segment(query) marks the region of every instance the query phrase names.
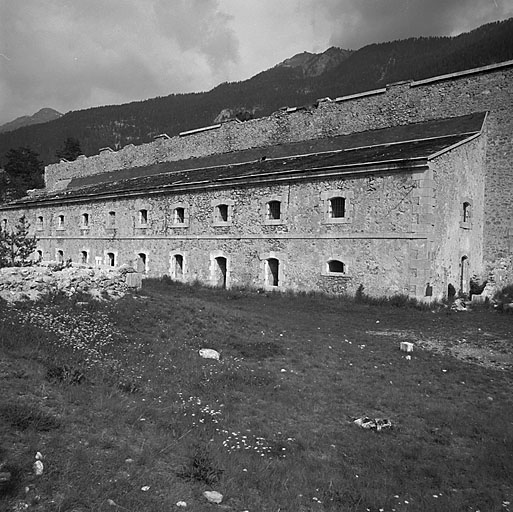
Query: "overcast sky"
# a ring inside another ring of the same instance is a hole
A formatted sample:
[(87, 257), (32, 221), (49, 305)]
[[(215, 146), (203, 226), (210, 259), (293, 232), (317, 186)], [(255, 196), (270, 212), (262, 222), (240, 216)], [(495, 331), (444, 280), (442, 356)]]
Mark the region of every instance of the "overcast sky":
[(244, 80), (302, 51), (321, 52), (332, 46), (356, 50), (367, 44), (416, 36), (453, 35), (468, 31), (490, 21), (502, 20), (513, 16), (513, 0), (0, 0), (0, 124), (48, 106), (62, 112), (101, 105), (121, 103), (179, 92), (205, 91), (224, 81)]

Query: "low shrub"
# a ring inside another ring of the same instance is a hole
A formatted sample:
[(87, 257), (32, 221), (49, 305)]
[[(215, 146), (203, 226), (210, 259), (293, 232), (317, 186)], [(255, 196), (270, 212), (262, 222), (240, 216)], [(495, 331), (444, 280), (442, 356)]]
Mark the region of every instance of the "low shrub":
[(33, 429), (37, 431), (48, 431), (54, 429), (59, 428), (61, 423), (59, 419), (53, 415), (41, 410), (36, 404), (10, 403), (0, 405), (0, 418), (13, 427), (22, 430)]
[(493, 297), (496, 302), (500, 304), (506, 304), (513, 303), (513, 284), (504, 287), (496, 292)]
[(17, 465), (9, 463), (0, 464), (0, 500), (14, 495), (18, 492), (22, 485), (23, 478), (22, 477), (22, 469)]
[(219, 482), (224, 471), (221, 467), (219, 462), (216, 460), (207, 444), (198, 444), (193, 447), (193, 455), (188, 463), (182, 467), (178, 474), (179, 477), (189, 480), (193, 480), (210, 485)]

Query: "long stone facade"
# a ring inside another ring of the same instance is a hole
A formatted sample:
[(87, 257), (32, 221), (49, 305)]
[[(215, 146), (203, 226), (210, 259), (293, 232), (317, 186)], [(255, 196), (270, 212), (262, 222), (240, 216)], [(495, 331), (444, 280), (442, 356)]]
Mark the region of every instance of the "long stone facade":
[(512, 173), (513, 167), (513, 61), (419, 82), (398, 83), (381, 90), (325, 101), (304, 109), (288, 108), (268, 118), (239, 123), (229, 122), (169, 138), (164, 136), (152, 143), (50, 166), (45, 170), (46, 193), (0, 208), (0, 218), (10, 223), (25, 212), (40, 240), (39, 256), (46, 260), (70, 259), (90, 265), (130, 264), (149, 275), (169, 275), (175, 279), (220, 285), (354, 293), (360, 286), (373, 295), (406, 294), (420, 299), (443, 298), (452, 289), (467, 293), (471, 276), (491, 275), (501, 284), (511, 281), (511, 245), (513, 237)]

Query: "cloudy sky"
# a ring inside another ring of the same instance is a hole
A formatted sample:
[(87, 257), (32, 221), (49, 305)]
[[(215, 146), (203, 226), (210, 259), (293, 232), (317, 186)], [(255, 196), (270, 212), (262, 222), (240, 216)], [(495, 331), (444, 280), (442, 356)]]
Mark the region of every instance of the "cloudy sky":
[(221, 82), (243, 80), (293, 55), (304, 51), (321, 52), (332, 46), (357, 50), (366, 44), (424, 35), (455, 35), (489, 22), (513, 17), (513, 0), (0, 0), (0, 124), (48, 106), (62, 112), (108, 104), (121, 103), (179, 92), (207, 91)]

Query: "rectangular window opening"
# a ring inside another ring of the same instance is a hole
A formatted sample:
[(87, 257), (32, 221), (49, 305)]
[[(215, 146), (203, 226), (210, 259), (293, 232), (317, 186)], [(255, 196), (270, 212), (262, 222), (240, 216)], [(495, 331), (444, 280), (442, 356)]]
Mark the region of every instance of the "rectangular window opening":
[(176, 207), (174, 211), (174, 223), (177, 224), (183, 224), (185, 221), (185, 209), (182, 207)]
[(228, 220), (228, 205), (225, 204), (221, 204), (217, 206), (218, 216), (218, 220), (222, 222), (227, 222)]
[(281, 202), (279, 201), (271, 201), (267, 203), (267, 218), (270, 220), (279, 220), (281, 217)]
[(146, 225), (148, 221), (148, 211), (145, 209), (143, 209), (139, 211), (139, 224), (142, 225)]
[(341, 218), (345, 217), (345, 198), (341, 197), (334, 197), (329, 200), (329, 213), (331, 218)]

